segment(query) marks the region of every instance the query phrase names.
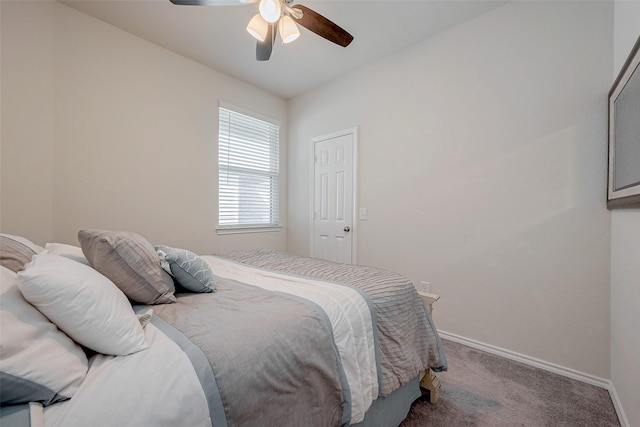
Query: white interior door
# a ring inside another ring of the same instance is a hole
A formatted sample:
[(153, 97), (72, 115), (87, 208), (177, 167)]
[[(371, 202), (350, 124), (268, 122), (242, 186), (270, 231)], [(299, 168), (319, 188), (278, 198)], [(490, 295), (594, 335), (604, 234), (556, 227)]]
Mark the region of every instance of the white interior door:
[(313, 219), (311, 249), (312, 256), (332, 261), (350, 264), (355, 262), (354, 243), (354, 232), (355, 182), (354, 177), (355, 161), (354, 150), (357, 132), (353, 129), (319, 137), (313, 139), (314, 164), (313, 195)]

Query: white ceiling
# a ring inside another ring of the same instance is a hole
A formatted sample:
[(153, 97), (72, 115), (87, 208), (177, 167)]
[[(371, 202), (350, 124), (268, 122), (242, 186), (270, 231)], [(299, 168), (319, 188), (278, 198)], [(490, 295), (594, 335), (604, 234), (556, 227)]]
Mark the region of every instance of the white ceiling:
[(301, 27), (301, 38), (286, 46), (277, 41), (269, 62), (258, 62), (255, 58), (255, 41), (245, 30), (247, 23), (257, 11), (257, 4), (238, 6), (176, 6), (168, 0), (62, 0), (69, 6), (207, 66), (264, 89), (286, 99), (299, 95), (332, 79), (373, 62), (506, 3), (506, 1), (450, 0), (367, 0), (304, 0), (296, 1), (318, 12), (350, 32), (355, 40), (346, 48), (335, 45)]

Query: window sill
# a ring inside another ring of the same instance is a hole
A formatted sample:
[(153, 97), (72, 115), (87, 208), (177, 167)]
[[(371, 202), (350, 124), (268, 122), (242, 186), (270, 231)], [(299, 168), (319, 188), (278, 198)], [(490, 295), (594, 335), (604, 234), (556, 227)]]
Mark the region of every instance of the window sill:
[(282, 230), (284, 226), (278, 225), (280, 226), (255, 226), (233, 227), (225, 227), (216, 229), (216, 233), (219, 235), (238, 234), (253, 233), (274, 232), (278, 232)]

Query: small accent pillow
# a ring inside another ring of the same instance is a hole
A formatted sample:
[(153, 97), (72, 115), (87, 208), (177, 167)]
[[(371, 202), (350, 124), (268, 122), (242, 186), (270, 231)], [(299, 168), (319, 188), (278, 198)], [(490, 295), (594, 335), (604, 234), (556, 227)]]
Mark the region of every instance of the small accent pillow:
[(77, 235), (84, 254), (91, 266), (108, 278), (130, 299), (139, 303), (146, 304), (172, 303), (176, 301), (174, 294), (175, 288), (171, 276), (163, 270), (153, 246), (141, 236), (130, 232), (115, 232), (99, 230), (81, 230)]
[(23, 269), (25, 264), (31, 261), (32, 256), (37, 253), (41, 252), (43, 248), (22, 237), (6, 234), (0, 234), (0, 265), (5, 267), (14, 272), (17, 272)]
[(125, 355), (137, 352), (148, 348), (143, 330), (127, 298), (110, 280), (88, 266), (57, 255), (48, 254), (46, 251), (34, 256), (31, 262), (17, 276), (17, 284), (25, 299), (33, 305), (70, 337), (80, 344), (99, 353), (111, 355)]
[(45, 248), (50, 254), (57, 255), (79, 262), (88, 266), (90, 266), (89, 262), (84, 255), (82, 250), (80, 247), (66, 244), (58, 243), (46, 243)]
[(193, 252), (183, 249), (178, 249), (166, 246), (160, 245), (154, 247), (161, 262), (162, 268), (173, 276), (180, 285), (189, 291), (202, 293), (215, 291), (215, 278), (210, 267), (206, 261)]
[(82, 349), (52, 323), (39, 311), (25, 300), (16, 284), (16, 274), (5, 267), (0, 267), (0, 399), (1, 405), (25, 403), (32, 401), (46, 405), (71, 398), (78, 389), (88, 370), (88, 361)]

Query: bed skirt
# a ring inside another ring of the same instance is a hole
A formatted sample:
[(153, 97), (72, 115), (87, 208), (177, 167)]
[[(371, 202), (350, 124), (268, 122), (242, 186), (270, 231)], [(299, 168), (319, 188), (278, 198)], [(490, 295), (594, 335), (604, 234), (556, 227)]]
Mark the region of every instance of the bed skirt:
[(421, 396), (421, 392), (419, 383), (420, 377), (418, 376), (408, 383), (402, 386), (387, 396), (380, 396), (375, 400), (365, 414), (365, 418), (362, 422), (352, 425), (352, 427), (396, 427), (406, 418), (411, 408), (412, 403)]

